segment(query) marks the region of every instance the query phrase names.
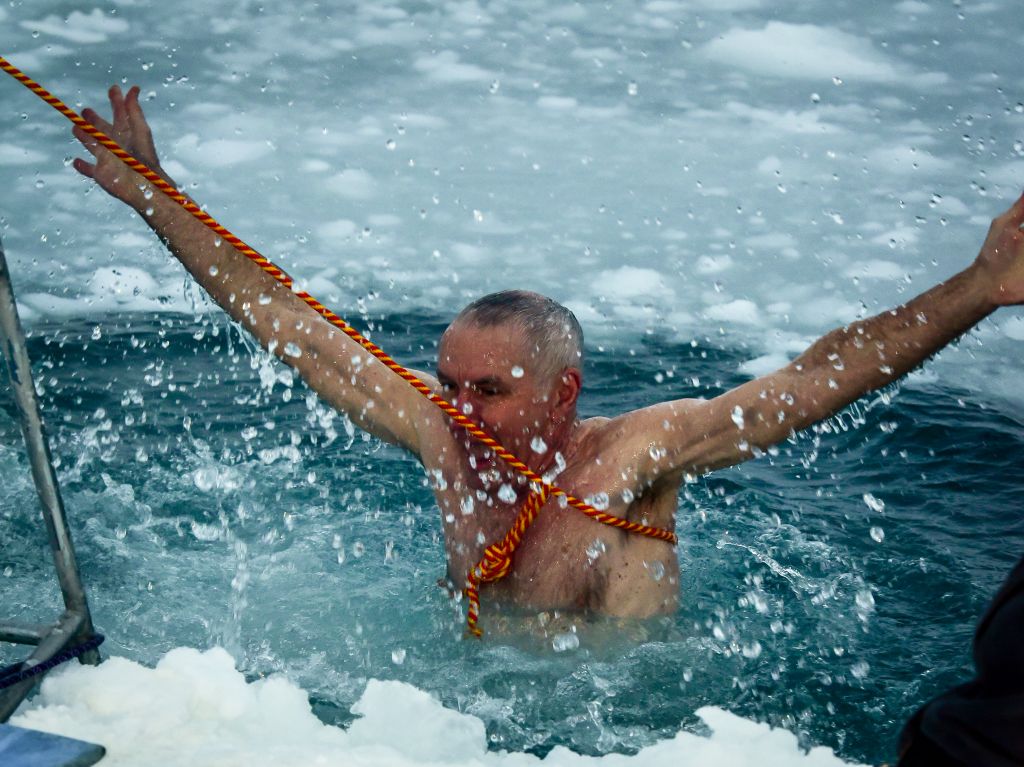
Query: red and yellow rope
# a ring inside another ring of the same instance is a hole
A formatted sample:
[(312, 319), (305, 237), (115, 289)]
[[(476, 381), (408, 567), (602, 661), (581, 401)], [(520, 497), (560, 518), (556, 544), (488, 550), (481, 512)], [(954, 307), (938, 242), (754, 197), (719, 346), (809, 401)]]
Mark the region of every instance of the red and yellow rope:
[[(675, 544), (677, 539), (673, 532), (636, 523), (599, 510), (543, 479), (449, 402), (433, 392), (424, 382), (305, 291), (293, 291), (315, 312), (356, 342), (440, 409), (475, 439), (486, 446), (530, 481), (533, 492), (521, 510), (513, 527), (501, 542), (488, 547), (481, 562), (469, 575), (466, 593), (470, 601), (468, 621), (470, 631), (479, 636), (481, 632), (477, 625), (480, 583), (496, 580), (506, 575), (511, 566), (511, 556), (523, 535), (549, 496), (563, 497), (569, 505), (600, 523)], [(269, 260), (232, 233), (161, 177), (2, 56), (0, 56), (0, 68), (35, 94), (160, 190), (285, 287), (293, 289), (293, 279)]]

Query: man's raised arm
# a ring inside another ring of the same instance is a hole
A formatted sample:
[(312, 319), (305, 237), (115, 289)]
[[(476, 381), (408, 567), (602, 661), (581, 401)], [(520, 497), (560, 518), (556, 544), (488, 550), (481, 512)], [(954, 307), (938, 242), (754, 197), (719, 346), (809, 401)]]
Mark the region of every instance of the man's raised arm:
[[(434, 407), (355, 342), (318, 315), (295, 294), (226, 243), (174, 201), (158, 191), (78, 127), (73, 133), (95, 157), (95, 164), (76, 158), (74, 168), (94, 180), (107, 192), (136, 210), (191, 274), (220, 306), (254, 335), (261, 344), (297, 370), (304, 379), (326, 401), (349, 416), (360, 427), (381, 438), (404, 447), (419, 456), (418, 424), (436, 416)], [(83, 110), (83, 116), (174, 186), (160, 167), (151, 133), (138, 100), (139, 90), (135, 86), (124, 96), (116, 85), (108, 92), (114, 116), (112, 125), (90, 109)]]
[(675, 471), (699, 473), (751, 459), (756, 449), (764, 449), (830, 415), (869, 392), (889, 384), (909, 372), (1001, 306), (1024, 303), (1024, 195), (993, 222), (979, 256), (970, 267), (901, 306), (827, 333), (787, 366), (708, 401), (690, 400), (663, 403), (631, 414), (637, 427), (659, 448), (639, 473), (648, 482)]

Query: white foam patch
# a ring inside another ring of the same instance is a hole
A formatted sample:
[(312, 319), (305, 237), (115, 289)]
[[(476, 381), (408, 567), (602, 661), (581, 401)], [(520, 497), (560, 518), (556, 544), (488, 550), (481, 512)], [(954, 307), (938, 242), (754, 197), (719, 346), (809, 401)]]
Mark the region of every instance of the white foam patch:
[(719, 273), (729, 269), (733, 266), (733, 260), (728, 254), (714, 256), (706, 255), (699, 258), (694, 269), (697, 273), (707, 275)]
[(326, 241), (343, 240), (352, 236), (358, 231), (358, 227), (353, 221), (346, 219), (340, 219), (323, 224), (317, 228), (317, 235), (322, 239)]
[(48, 159), (47, 155), (32, 149), (25, 148), (9, 143), (0, 143), (0, 166), (5, 166), (26, 165), (39, 163)]
[(951, 161), (938, 157), (919, 147), (906, 145), (879, 148), (867, 154), (867, 161), (876, 169), (882, 171), (906, 173), (916, 171), (920, 171), (940, 173), (950, 173), (955, 166)]
[(313, 715), (306, 692), (280, 676), (247, 683), (226, 651), (216, 648), (203, 652), (183, 647), (169, 651), (153, 670), (122, 658), (111, 658), (98, 667), (70, 664), (46, 678), (39, 695), (10, 720), (15, 725), (98, 743), (107, 749), (103, 767), (216, 765), (220, 767), (296, 767), (315, 764), (327, 767), (420, 767), (425, 764), (458, 767), (579, 767), (586, 765), (654, 767), (765, 767), (769, 765), (800, 767), (841, 767), (846, 764), (827, 747), (815, 747), (805, 754), (793, 733), (748, 720), (712, 706), (695, 711), (711, 732), (706, 736), (685, 732), (642, 749), (634, 756), (587, 757), (557, 746), (543, 759), (530, 754), (488, 751), (485, 727), (478, 718), (447, 709), (427, 693), (400, 682), (371, 680), (351, 711), (359, 717), (347, 730), (325, 725)]
[(761, 312), (755, 303), (746, 299), (735, 299), (735, 300), (712, 306), (705, 309), (703, 313), (707, 318), (716, 321), (749, 325), (756, 325), (762, 322)]
[(352, 168), (343, 170), (329, 178), (324, 185), (329, 190), (343, 197), (350, 199), (365, 199), (373, 196), (376, 186), (373, 176), (365, 170)]
[(38, 48), (16, 51), (5, 55), (13, 64), (24, 70), (29, 71), (47, 70), (50, 62), (56, 58), (74, 53), (73, 49), (57, 44), (49, 44)]
[(152, 248), (155, 244), (153, 238), (148, 236), (144, 236), (135, 232), (123, 231), (114, 235), (110, 241), (113, 246), (124, 248)]
[(771, 21), (763, 29), (731, 29), (703, 48), (703, 54), (712, 60), (746, 70), (755, 74), (802, 80), (829, 80), (834, 77), (852, 81), (907, 84), (916, 79), (922, 82), (935, 78), (920, 75), (882, 53), (868, 40), (831, 27), (809, 24), (795, 24)]
[(265, 141), (233, 139), (223, 139), (201, 140), (195, 133), (188, 133), (174, 142), (174, 152), (197, 164), (218, 168), (227, 167), (262, 158), (271, 152), (271, 146)]
[(853, 265), (843, 272), (846, 277), (877, 280), (893, 280), (903, 278), (907, 272), (906, 268), (892, 261), (875, 259)]
[(417, 70), (423, 73), (430, 79), (438, 82), (447, 83), (475, 82), (495, 79), (493, 73), (476, 65), (462, 62), (458, 54), (453, 51), (442, 51), (435, 54), (421, 56), (415, 59), (413, 66)]
[(546, 109), (555, 110), (575, 110), (578, 106), (578, 101), (574, 98), (570, 97), (550, 96), (543, 96), (538, 99), (538, 106)]
[(747, 361), (738, 365), (738, 371), (742, 373), (756, 378), (773, 372), (789, 364), (790, 360), (788, 355), (778, 352), (772, 352)]
[(665, 285), (663, 274), (652, 269), (624, 266), (619, 268), (600, 272), (592, 282), (592, 291), (612, 301), (630, 301), (636, 299), (668, 297), (673, 292)]
[(20, 22), (20, 26), (29, 30), (62, 38), (78, 44), (93, 44), (107, 41), (111, 34), (120, 34), (129, 30), (129, 23), (121, 19), (106, 15), (99, 9), (94, 9), (88, 13), (73, 11), (65, 19), (55, 15), (50, 15), (41, 20)]

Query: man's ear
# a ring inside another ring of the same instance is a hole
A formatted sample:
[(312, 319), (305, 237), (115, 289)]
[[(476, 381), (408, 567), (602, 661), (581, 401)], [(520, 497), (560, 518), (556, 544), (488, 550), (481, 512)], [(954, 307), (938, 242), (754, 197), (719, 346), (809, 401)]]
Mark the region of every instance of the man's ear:
[(574, 413), (576, 405), (582, 387), (582, 374), (577, 368), (567, 368), (561, 373), (555, 389), (554, 404), (554, 414), (564, 418)]

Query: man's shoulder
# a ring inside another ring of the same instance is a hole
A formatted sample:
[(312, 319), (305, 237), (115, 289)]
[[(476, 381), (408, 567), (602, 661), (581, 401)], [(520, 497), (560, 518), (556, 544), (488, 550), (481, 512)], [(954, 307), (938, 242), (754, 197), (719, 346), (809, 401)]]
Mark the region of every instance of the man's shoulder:
[(596, 417), (587, 419), (583, 424), (592, 424), (591, 428), (596, 432), (611, 432), (620, 435), (622, 431), (639, 430), (662, 427), (665, 421), (674, 421), (680, 417), (695, 413), (708, 404), (706, 399), (689, 398), (661, 402), (626, 412), (613, 417)]
[(630, 445), (648, 445), (652, 442), (660, 442), (667, 432), (674, 432), (678, 435), (679, 429), (684, 428), (688, 418), (696, 416), (708, 401), (696, 398), (667, 401), (623, 413), (613, 417), (591, 417), (581, 423), (581, 441), (592, 444), (625, 446)]

